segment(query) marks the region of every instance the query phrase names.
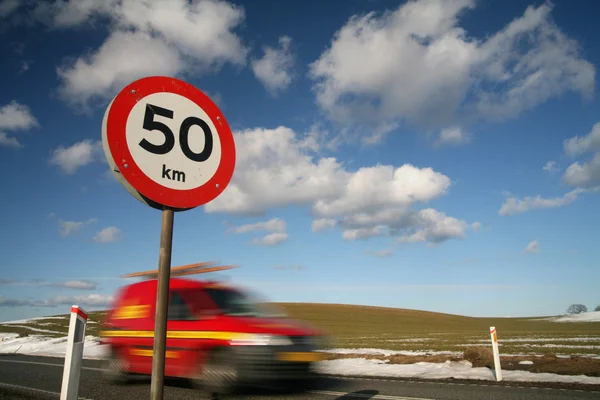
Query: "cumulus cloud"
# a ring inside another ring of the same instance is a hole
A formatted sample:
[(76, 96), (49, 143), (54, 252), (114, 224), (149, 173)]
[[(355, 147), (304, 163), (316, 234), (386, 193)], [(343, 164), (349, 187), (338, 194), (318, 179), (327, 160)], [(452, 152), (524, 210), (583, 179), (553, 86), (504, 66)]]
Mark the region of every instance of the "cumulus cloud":
[(527, 196), (522, 199), (512, 196), (506, 199), (499, 210), (497, 214), (504, 216), (512, 215), (522, 213), (533, 210), (547, 208), (553, 208), (562, 207), (570, 204), (577, 200), (580, 194), (586, 192), (584, 189), (576, 189), (567, 193), (561, 197), (551, 198), (544, 198), (539, 195), (535, 196), (536, 197)]
[(291, 84), (293, 77), (294, 58), (290, 50), (291, 38), (287, 36), (283, 36), (279, 38), (279, 48), (265, 47), (263, 58), (253, 60), (251, 64), (252, 69), (256, 77), (273, 96), (284, 90)]
[(241, 66), (246, 64), (247, 50), (234, 30), (243, 22), (245, 15), (243, 8), (226, 1), (215, 0), (207, 1), (166, 0), (158, 2), (138, 0), (77, 1), (73, 0), (59, 1), (39, 3), (34, 12), (37, 19), (56, 29), (65, 29), (108, 20), (108, 36), (98, 49), (66, 62), (57, 71), (61, 81), (60, 92), (64, 100), (78, 108), (86, 109), (97, 100), (108, 100), (130, 81), (149, 75), (159, 75), (178, 76), (188, 74), (196, 75), (216, 70), (226, 63)]
[(96, 290), (98, 287), (98, 283), (89, 281), (81, 280), (70, 280), (72, 281), (58, 282), (50, 284), (52, 286), (67, 288), (73, 289), (90, 290)]
[(335, 228), (337, 222), (335, 219), (327, 218), (319, 218), (321, 219), (316, 219), (312, 221), (311, 227), (313, 232), (320, 232), (329, 229)]
[(377, 251), (370, 249), (369, 249), (365, 252), (368, 254), (378, 258), (385, 258), (389, 257), (393, 255), (393, 250), (389, 249), (386, 249)]
[(275, 232), (277, 233), (270, 233), (265, 236), (252, 239), (252, 243), (256, 245), (267, 246), (275, 246), (282, 243), (288, 239), (288, 233), (281, 233)]
[(9, 136), (8, 132), (26, 131), (39, 126), (39, 123), (32, 113), (29, 107), (16, 101), (11, 101), (10, 103), (0, 107), (0, 146), (6, 147), (19, 148), (23, 147), (16, 137)]
[(60, 235), (64, 237), (68, 236), (80, 230), (86, 225), (88, 225), (97, 222), (97, 219), (93, 218), (86, 221), (68, 221), (60, 220), (58, 221), (59, 227)]
[(540, 251), (539, 247), (538, 242), (539, 241), (535, 240), (531, 242), (530, 242), (523, 251), (524, 254), (529, 253), (537, 253)]
[(592, 129), (588, 135), (582, 136), (577, 136), (568, 139), (564, 141), (564, 149), (566, 153), (570, 156), (577, 156), (586, 153), (592, 152), (596, 152), (600, 151), (600, 123), (595, 123)]
[(224, 212), (243, 215), (262, 215), (269, 209), (293, 205), (310, 207), (314, 219), (312, 229), (316, 231), (337, 227), (343, 229), (342, 236), (348, 240), (365, 239), (376, 236), (389, 235), (396, 236), (411, 235), (410, 241), (440, 242), (446, 239), (464, 237), (464, 231), (470, 228), (466, 222), (445, 215), (433, 209), (417, 211), (413, 206), (433, 200), (447, 194), (451, 184), (450, 178), (430, 168), (406, 164), (396, 167), (389, 165), (379, 165), (350, 171), (334, 157), (317, 157), (311, 145), (291, 129), (281, 126), (274, 129), (259, 128), (235, 132), (236, 147), (240, 148), (235, 173), (230, 184), (220, 196), (205, 206), (208, 213)]
[(258, 237), (253, 239), (252, 243), (256, 245), (271, 246), (277, 245), (287, 240), (288, 236), (286, 232), (286, 224), (284, 220), (277, 218), (269, 220), (232, 228), (232, 232), (240, 234), (265, 231), (271, 232), (261, 237)]
[(594, 153), (591, 160), (580, 162), (573, 162), (565, 171), (563, 177), (563, 182), (569, 185), (591, 189), (597, 189), (600, 185), (600, 123), (596, 123), (589, 134), (583, 137), (577, 136), (566, 140), (564, 143), (565, 152), (571, 156), (577, 156), (589, 153)]
[(71, 175), (81, 168), (95, 161), (100, 160), (103, 156), (102, 142), (87, 139), (76, 143), (68, 147), (61, 146), (53, 150), (52, 150), (49, 162), (51, 164), (59, 167), (64, 173)]
[(448, 128), (444, 129), (440, 132), (439, 137), (436, 142), (437, 146), (450, 145), (458, 145), (463, 144), (469, 141), (469, 136), (459, 127)]
[(544, 165), (543, 170), (549, 172), (554, 172), (558, 170), (558, 168), (555, 161), (549, 161)]
[(1, 1), (0, 2), (0, 19), (5, 18), (9, 16), (15, 12), (21, 5), (21, 1), (19, 0), (3, 0)]
[[(370, 127), (402, 121), (417, 125), (427, 130), (439, 131), (460, 122), (471, 123), (478, 119), (499, 120), (510, 118), (569, 91), (580, 93), (586, 99), (591, 97), (595, 83), (595, 67), (580, 56), (577, 42), (566, 36), (551, 18), (552, 7), (549, 3), (527, 7), (523, 15), (511, 21), (499, 31), (483, 39), (471, 38), (459, 23), (461, 15), (476, 7), (476, 0), (417, 0), (404, 3), (394, 10), (380, 15), (374, 12), (354, 16), (335, 34), (330, 45), (310, 67), (310, 74), (315, 83), (318, 104), (330, 118), (345, 125), (365, 124)], [(457, 131), (446, 131), (446, 137), (458, 138)]]
[(100, 243), (109, 243), (114, 242), (120, 239), (122, 232), (118, 228), (114, 226), (110, 226), (103, 229), (96, 234), (93, 238), (94, 241)]

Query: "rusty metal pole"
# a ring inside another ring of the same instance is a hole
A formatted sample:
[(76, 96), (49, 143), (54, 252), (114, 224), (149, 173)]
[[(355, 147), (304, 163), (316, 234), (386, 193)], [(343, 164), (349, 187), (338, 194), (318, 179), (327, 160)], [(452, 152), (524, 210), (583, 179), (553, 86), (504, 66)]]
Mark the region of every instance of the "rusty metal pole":
[(162, 224), (161, 229), (157, 292), (153, 351), (151, 385), (151, 400), (163, 400), (165, 360), (167, 325), (167, 316), (169, 292), (173, 229), (174, 211), (170, 209), (164, 209), (162, 212)]

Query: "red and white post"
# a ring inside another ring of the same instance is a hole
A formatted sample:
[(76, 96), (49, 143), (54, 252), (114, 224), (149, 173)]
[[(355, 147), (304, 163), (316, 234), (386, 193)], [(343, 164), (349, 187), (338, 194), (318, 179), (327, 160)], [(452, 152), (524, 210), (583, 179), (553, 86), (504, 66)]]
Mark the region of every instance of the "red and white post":
[(502, 376), (500, 360), (496, 329), (495, 327), (490, 327), (491, 340), (492, 340), (493, 355), (495, 371), (496, 378), (497, 382), (502, 380)]
[(77, 400), (79, 385), (82, 360), (84, 345), (85, 332), (88, 316), (86, 312), (79, 306), (73, 305), (71, 308), (71, 314), (66, 351), (60, 400)]

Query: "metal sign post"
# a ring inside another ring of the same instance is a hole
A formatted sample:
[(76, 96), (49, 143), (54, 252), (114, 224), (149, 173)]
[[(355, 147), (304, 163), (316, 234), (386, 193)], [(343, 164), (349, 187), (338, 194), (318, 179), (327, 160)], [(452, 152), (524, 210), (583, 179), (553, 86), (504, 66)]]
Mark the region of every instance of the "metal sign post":
[(160, 243), (156, 308), (155, 319), (154, 351), (152, 362), (151, 395), (151, 399), (162, 399), (163, 397), (166, 344), (168, 302), (172, 246), (172, 242), (174, 215), (173, 210), (165, 209), (162, 213), (162, 221)]
[(84, 345), (85, 332), (88, 316), (86, 312), (76, 304), (71, 307), (71, 315), (67, 343), (67, 348), (65, 356), (65, 362), (63, 372), (63, 377), (60, 398), (60, 400), (78, 400), (78, 393), (82, 360)]
[(167, 327), (167, 321), (174, 212), (189, 210), (212, 201), (222, 193), (228, 185), (234, 172), (236, 158), (234, 138), (225, 118), (215, 103), (196, 87), (175, 78), (160, 76), (151, 76), (132, 82), (118, 93), (106, 109), (102, 125), (102, 143), (108, 164), (116, 179), (138, 200), (148, 206), (162, 211), (162, 220), (155, 319), (154, 346), (151, 385), (151, 400), (162, 400), (163, 396)]

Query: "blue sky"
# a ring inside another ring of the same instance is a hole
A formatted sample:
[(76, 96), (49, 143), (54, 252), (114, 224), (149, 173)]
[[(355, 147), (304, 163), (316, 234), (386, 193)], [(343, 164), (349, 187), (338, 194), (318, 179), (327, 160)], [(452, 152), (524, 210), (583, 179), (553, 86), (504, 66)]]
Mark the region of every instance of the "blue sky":
[(233, 179), (224, 193), (208, 205), (175, 215), (172, 265), (212, 260), (241, 266), (220, 276), (256, 290), (276, 301), (328, 302), (390, 306), (478, 316), (520, 316), (562, 314), (571, 303), (600, 304), (597, 236), (600, 175), (600, 123), (596, 67), (600, 62), (599, 33), (594, 29), (599, 6), (592, 0), (573, 2), (437, 0), (400, 1), (352, 0), (318, 3), (166, 0), (149, 6), (139, 0), (29, 2), (0, 0), (1, 87), (0, 98), (1, 237), (0, 321), (66, 312), (74, 302), (90, 309), (103, 308), (117, 288), (127, 283), (120, 275), (157, 267), (161, 213), (138, 202), (111, 176), (101, 145), (101, 120), (109, 101), (126, 85), (143, 76), (164, 75), (180, 78), (203, 90), (219, 105), (234, 133), (238, 159)]

